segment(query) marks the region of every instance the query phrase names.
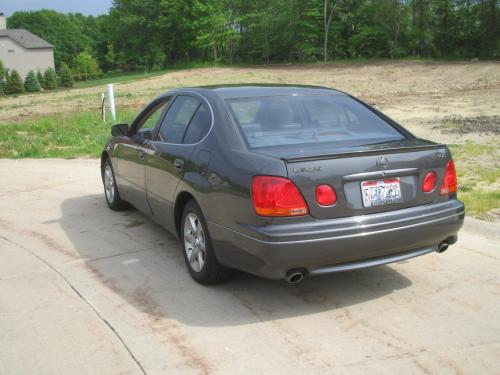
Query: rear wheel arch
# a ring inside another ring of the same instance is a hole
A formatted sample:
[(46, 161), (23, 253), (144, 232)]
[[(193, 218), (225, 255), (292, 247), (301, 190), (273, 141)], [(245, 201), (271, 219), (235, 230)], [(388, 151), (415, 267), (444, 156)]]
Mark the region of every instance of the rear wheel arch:
[(104, 166), (106, 160), (110, 158), (108, 153), (107, 150), (104, 150), (101, 154), (101, 170), (103, 170)]
[(174, 206), (174, 215), (175, 231), (179, 238), (181, 238), (180, 229), (181, 231), (181, 222), (184, 209), (188, 202), (191, 200), (195, 201), (199, 205), (198, 203), (192, 194), (186, 191), (181, 191), (177, 196)]

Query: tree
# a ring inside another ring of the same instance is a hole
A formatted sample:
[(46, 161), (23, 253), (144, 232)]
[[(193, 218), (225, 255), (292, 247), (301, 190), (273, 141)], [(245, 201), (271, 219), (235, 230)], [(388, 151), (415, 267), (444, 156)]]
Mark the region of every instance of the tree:
[(45, 86), (45, 82), (43, 74), (40, 70), (37, 71), (37, 76), (38, 82), (39, 82), (41, 87), (44, 88)]
[(73, 87), (74, 83), (73, 77), (71, 72), (68, 66), (64, 63), (63, 63), (59, 71), (60, 83), (59, 81), (59, 86), (68, 88)]
[(5, 81), (5, 73), (4, 66), (2, 60), (0, 60), (0, 94), (2, 94), (4, 93)]
[(411, 26), (412, 32), (412, 38), (411, 45), (414, 55), (419, 56), (429, 56), (433, 53), (432, 34), (429, 26), (430, 22), (430, 0), (411, 0), (411, 6), (412, 22)]
[(68, 64), (72, 64), (74, 56), (79, 52), (94, 47), (94, 41), (89, 36), (91, 31), (85, 28), (83, 22), (77, 22), (74, 16), (64, 14), (51, 10), (40, 10), (36, 11), (18, 11), (13, 13), (8, 19), (8, 28), (22, 28), (26, 29), (50, 43), (54, 46), (54, 55), (56, 67), (64, 62)]
[(25, 91), (28, 92), (36, 92), (41, 91), (41, 87), (39, 82), (33, 70), (32, 70), (30, 71), (29, 71), (25, 79), (24, 86)]
[(326, 62), (328, 57), (327, 53), (328, 39), (331, 23), (333, 19), (334, 12), (336, 7), (335, 0), (331, 0), (331, 4), (329, 0), (324, 0), (323, 18), (324, 32), (323, 56), (323, 61)]
[(167, 0), (115, 0), (109, 14), (109, 18), (105, 20), (104, 27), (111, 36), (110, 40), (117, 54), (121, 52), (126, 59), (125, 64), (129, 66), (145, 67), (150, 68), (155, 67), (162, 67), (166, 64), (189, 59), (192, 54), (198, 54), (200, 50), (195, 46), (196, 38), (194, 27), (196, 20), (193, 10), (193, 1)]
[(55, 70), (52, 68), (47, 68), (45, 72), (44, 73), (44, 89), (50, 90), (58, 88), (57, 87), (57, 76)]
[(18, 72), (14, 69), (10, 73), (7, 81), (5, 87), (5, 93), (8, 94), (14, 94), (21, 93), (24, 91), (23, 84), (22, 80)]
[(433, 57), (496, 58), (500, 56), (500, 0), (239, 0), (113, 0), (109, 14), (96, 17), (79, 14), (63, 14), (52, 11), (16, 12), (8, 19), (9, 28), (26, 28), (53, 44), (57, 69), (65, 62), (80, 79), (89, 79), (99, 75), (101, 69), (106, 71), (120, 68), (126, 70), (159, 69), (168, 65), (187, 61), (248, 62), (267, 63), (324, 60), (333, 58), (426, 56)]
[(74, 68), (79, 80), (87, 80), (92, 78), (96, 78), (101, 72), (98, 64), (96, 60), (92, 56), (89, 52), (83, 51), (76, 56), (74, 64)]
[(487, 57), (500, 53), (500, 12), (498, 9), (499, 0), (480, 0), (478, 6), (480, 7), (479, 12), (479, 20), (481, 25), (479, 33), (479, 44), (480, 48), (479, 55), (483, 57)]
[(233, 59), (234, 46), (239, 39), (239, 35), (233, 27), (234, 23), (228, 10), (223, 0), (204, 0), (206, 1), (194, 0), (194, 14), (197, 15), (195, 25), (197, 31), (196, 44), (199, 47), (210, 51), (214, 61), (222, 60), (222, 54), (227, 54), (229, 57), (229, 62), (232, 63)]
[(117, 55), (115, 52), (115, 50), (112, 43), (108, 43), (107, 48), (107, 52), (105, 56), (105, 59), (108, 66), (113, 70), (116, 68), (117, 62)]

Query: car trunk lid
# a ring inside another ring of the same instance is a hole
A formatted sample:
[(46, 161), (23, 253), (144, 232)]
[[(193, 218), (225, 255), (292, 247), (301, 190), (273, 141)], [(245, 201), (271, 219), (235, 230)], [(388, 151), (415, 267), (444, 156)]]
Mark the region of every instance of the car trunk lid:
[[(439, 199), (439, 187), (443, 178), (449, 154), (446, 146), (419, 139), (407, 139), (395, 141), (358, 145), (346, 145), (336, 148), (333, 153), (316, 145), (314, 151), (304, 146), (279, 150), (275, 149), (263, 152), (276, 156), (280, 154), (287, 166), (288, 176), (300, 189), (308, 205), (311, 216), (319, 219), (344, 217), (388, 211), (430, 203)], [(381, 180), (395, 188), (399, 183), (399, 197), (393, 202), (381, 205), (367, 206), (363, 199), (364, 190), (362, 186), (382, 184)], [(318, 204), (315, 194), (316, 187), (322, 184), (330, 185), (336, 190), (337, 202), (332, 206), (322, 206)], [(425, 175), (433, 170), (437, 176), (436, 186), (432, 192), (424, 193), (421, 187)]]

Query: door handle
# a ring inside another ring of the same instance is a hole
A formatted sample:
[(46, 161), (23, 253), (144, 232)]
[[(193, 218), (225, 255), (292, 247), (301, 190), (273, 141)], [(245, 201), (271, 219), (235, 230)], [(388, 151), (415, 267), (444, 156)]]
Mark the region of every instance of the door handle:
[(138, 156), (139, 158), (143, 160), (145, 159), (145, 155), (146, 155), (144, 151), (139, 151)]
[(179, 171), (181, 171), (182, 170), (184, 165), (184, 161), (181, 159), (175, 159), (174, 164), (175, 168)]

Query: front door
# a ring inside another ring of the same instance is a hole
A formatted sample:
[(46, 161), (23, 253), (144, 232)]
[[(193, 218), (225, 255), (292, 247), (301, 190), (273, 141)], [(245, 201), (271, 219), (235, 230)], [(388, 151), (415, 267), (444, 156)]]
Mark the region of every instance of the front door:
[(129, 202), (138, 209), (146, 213), (150, 214), (150, 209), (147, 202), (145, 183), (145, 167), (147, 151), (150, 147), (155, 128), (161, 119), (165, 109), (168, 103), (168, 99), (164, 99), (159, 102), (154, 104), (148, 111), (141, 113), (132, 126), (131, 133), (125, 142), (119, 144), (117, 153), (119, 160), (119, 175), (121, 176), (120, 187), (120, 193), (123, 199)]
[(194, 148), (194, 144), (198, 143), (208, 131), (211, 123), (211, 116), (206, 104), (202, 103), (202, 99), (194, 96), (184, 95), (178, 95), (171, 104), (154, 138), (150, 143), (150, 148), (147, 156), (146, 181), (148, 198), (155, 220), (165, 227), (173, 229), (172, 216), (176, 189), (180, 179), (189, 169), (189, 161)]

